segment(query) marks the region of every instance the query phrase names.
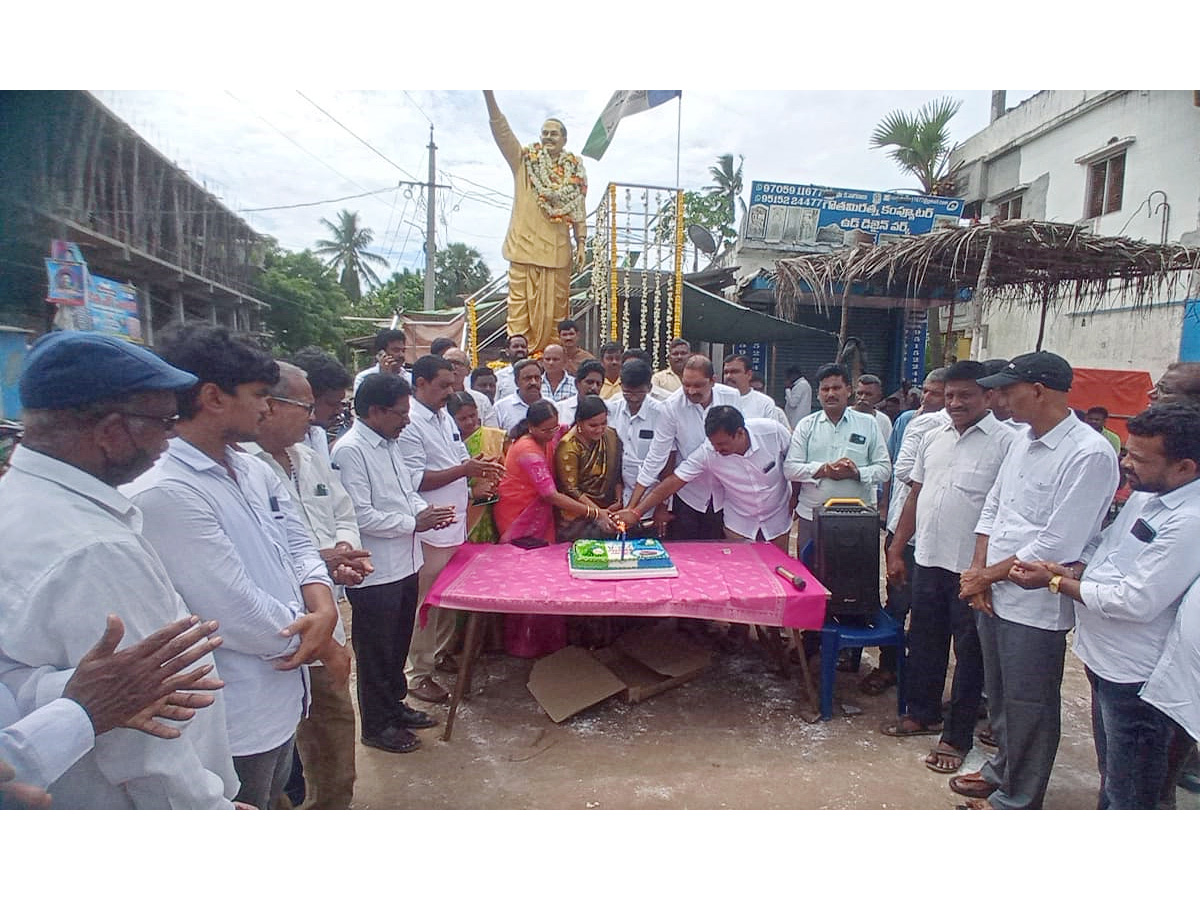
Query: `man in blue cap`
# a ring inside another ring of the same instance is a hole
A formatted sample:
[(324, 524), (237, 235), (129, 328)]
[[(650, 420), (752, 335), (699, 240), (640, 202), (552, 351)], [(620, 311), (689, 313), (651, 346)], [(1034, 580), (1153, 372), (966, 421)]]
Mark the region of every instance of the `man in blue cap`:
[[(116, 488), (149, 469), (167, 446), (166, 438), (176, 420), (176, 392), (195, 384), (196, 377), (172, 367), (143, 348), (96, 333), (58, 332), (37, 340), (29, 354), (19, 387), (25, 422), (24, 442), (13, 453), (10, 470), (0, 482), (0, 580), (9, 588), (0, 594), (0, 678), (24, 715), (57, 697), (105, 627), (110, 612), (124, 620), (126, 646), (190, 615), (141, 529), (141, 514)], [(228, 808), (239, 787), (225, 730), (224, 699), (218, 692), (212, 705), (195, 711), (179, 740), (167, 741), (131, 728), (116, 728), (96, 737), (94, 747), (49, 786), (56, 806), (67, 808)], [(211, 665), (214, 657), (206, 652), (198, 665)]]

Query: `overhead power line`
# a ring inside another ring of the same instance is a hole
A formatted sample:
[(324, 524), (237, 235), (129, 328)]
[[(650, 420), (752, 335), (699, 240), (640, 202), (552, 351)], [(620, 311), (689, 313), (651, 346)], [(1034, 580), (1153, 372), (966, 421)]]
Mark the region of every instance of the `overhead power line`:
[(297, 94), (312, 105), (349, 134), (386, 162), (413, 180), (417, 180), (414, 176), (389, 158), (363, 138), (302, 92), (297, 90)]

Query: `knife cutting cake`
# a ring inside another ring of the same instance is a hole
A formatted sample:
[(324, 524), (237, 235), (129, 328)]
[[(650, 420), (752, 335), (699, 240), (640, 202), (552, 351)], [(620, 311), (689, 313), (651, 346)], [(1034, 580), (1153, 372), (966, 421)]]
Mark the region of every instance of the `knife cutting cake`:
[(655, 539), (637, 539), (624, 540), (577, 540), (572, 544), (569, 554), (569, 569), (572, 577), (591, 580), (613, 580), (678, 577), (678, 571), (662, 543)]

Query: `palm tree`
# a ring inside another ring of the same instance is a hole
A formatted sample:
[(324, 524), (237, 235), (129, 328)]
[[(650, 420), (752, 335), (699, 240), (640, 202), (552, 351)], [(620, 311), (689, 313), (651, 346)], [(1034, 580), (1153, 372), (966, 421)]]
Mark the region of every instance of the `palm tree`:
[(492, 280), (491, 273), (478, 250), (463, 243), (449, 243), (445, 250), (438, 251), (435, 256), (435, 296), (441, 305), (458, 305), (457, 297), (471, 294)]
[(332, 240), (319, 240), (315, 242), (315, 253), (326, 260), (329, 268), (340, 272), (339, 281), (351, 303), (357, 303), (361, 298), (361, 282), (365, 282), (371, 288), (379, 288), (381, 281), (367, 263), (388, 265), (387, 259), (366, 249), (374, 239), (372, 229), (360, 227), (357, 212), (341, 210), (337, 225), (323, 218), (319, 221), (329, 229), (333, 236)]
[(717, 164), (708, 168), (714, 183), (706, 188), (707, 191), (721, 195), (724, 199), (728, 209), (728, 221), (731, 226), (736, 218), (736, 210), (739, 205), (744, 214), (746, 208), (741, 196), (743, 185), (742, 173), (744, 157), (739, 154), (737, 168), (734, 169), (732, 154), (723, 154), (717, 158)]
[(949, 163), (950, 154), (954, 148), (950, 143), (948, 123), (961, 106), (962, 100), (943, 96), (926, 104), (913, 115), (900, 110), (889, 113), (877, 126), (870, 139), (871, 148), (895, 147), (888, 154), (900, 167), (916, 177), (925, 193), (940, 196), (954, 196), (955, 182), (961, 164), (951, 167)]

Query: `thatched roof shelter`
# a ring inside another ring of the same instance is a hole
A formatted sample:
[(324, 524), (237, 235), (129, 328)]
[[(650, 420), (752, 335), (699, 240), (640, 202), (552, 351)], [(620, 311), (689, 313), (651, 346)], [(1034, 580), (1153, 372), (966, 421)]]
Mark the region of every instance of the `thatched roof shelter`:
[(1099, 301), (1109, 291), (1135, 305), (1148, 304), (1163, 290), (1173, 290), (1181, 274), (1200, 267), (1200, 248), (1150, 244), (1128, 238), (1098, 236), (1082, 225), (1026, 220), (1012, 220), (957, 228), (949, 228), (876, 246), (856, 246), (831, 254), (810, 255), (779, 261), (774, 278), (780, 318), (793, 318), (799, 297), (811, 295), (819, 306), (846, 302), (852, 285), (894, 295), (915, 296), (923, 289), (939, 288), (952, 297), (965, 288), (986, 301), (1042, 306), (1043, 324), (1047, 307), (1066, 301), (1076, 308)]

